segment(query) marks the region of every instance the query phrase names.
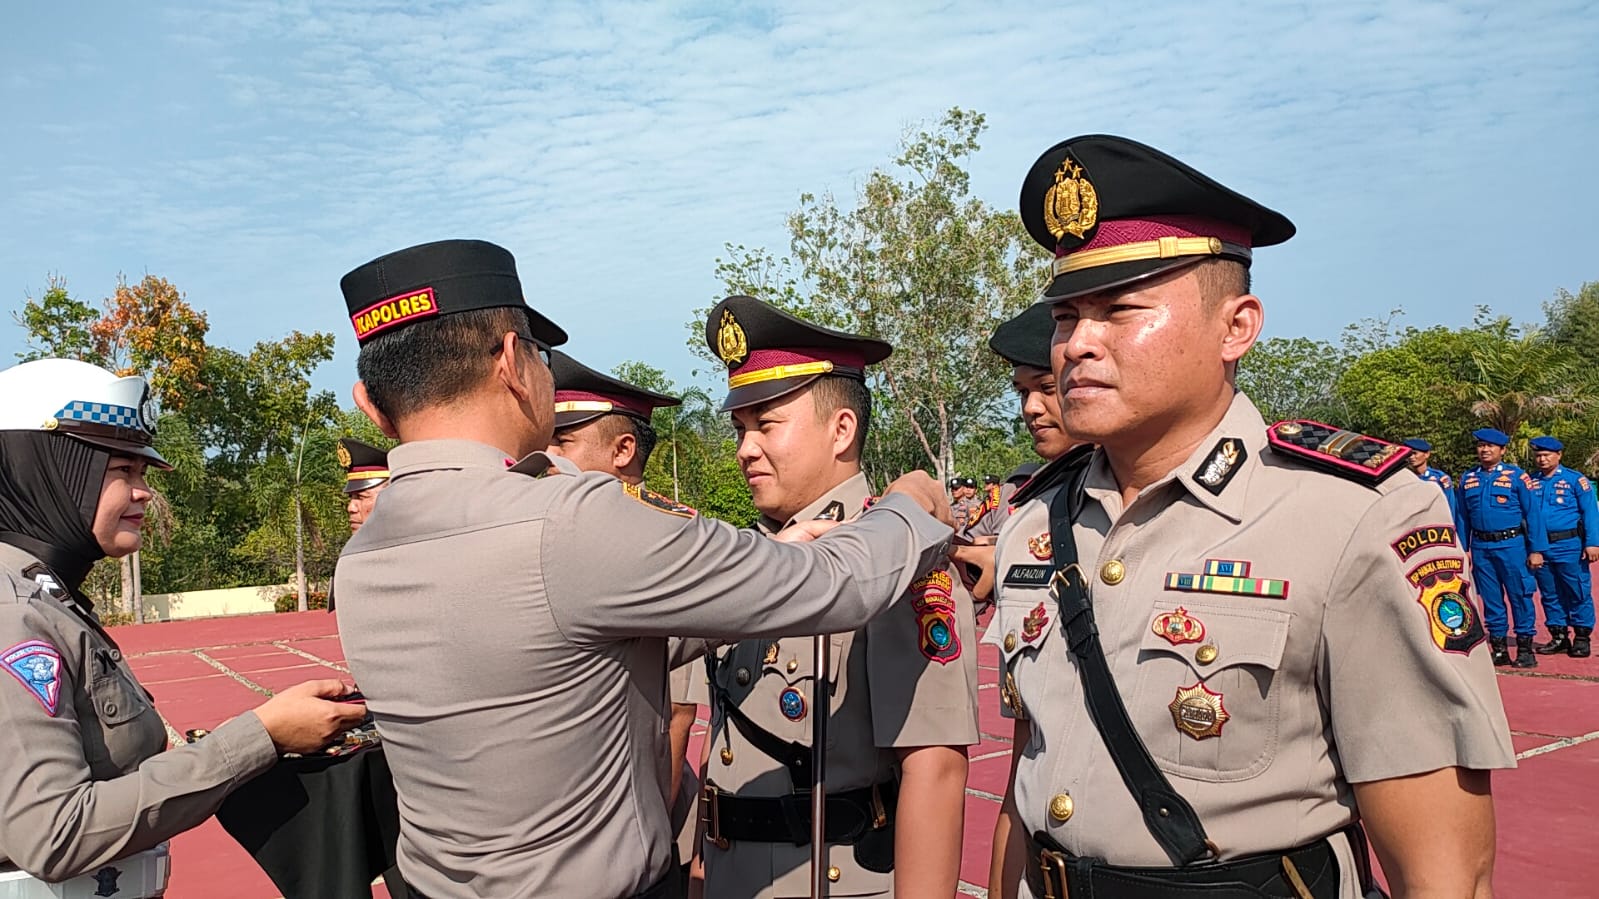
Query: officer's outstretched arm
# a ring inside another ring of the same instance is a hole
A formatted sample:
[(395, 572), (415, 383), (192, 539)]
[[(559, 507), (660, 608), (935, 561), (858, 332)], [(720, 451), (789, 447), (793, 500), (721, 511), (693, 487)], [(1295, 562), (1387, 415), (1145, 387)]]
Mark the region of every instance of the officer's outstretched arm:
[(617, 480), (578, 477), (551, 506), (541, 539), (541, 574), (555, 621), (570, 640), (595, 641), (636, 636), (694, 636), (730, 639), (843, 632), (859, 628), (894, 603), (916, 578), (943, 562), (952, 533), (906, 496), (888, 495), (861, 516), (808, 543), (790, 544), (630, 495)]
[[(130, 773), (107, 780), (91, 780), (78, 715), (94, 711), (79, 708), (72, 698), (85, 692), (76, 681), (95, 660), (67, 658), (73, 652), (44, 613), (21, 600), (0, 607), (0, 646), (35, 640), (63, 656), (56, 663), (57, 682), (37, 692), (8, 678), (0, 687), (0, 789), (0, 854), (28, 873), (52, 883), (81, 875), (112, 861), (152, 847), (206, 821), (233, 788), (276, 761), (276, 750), (264, 725), (249, 711), (213, 730), (204, 740), (155, 755)], [(131, 726), (144, 698), (129, 691), (104, 712)]]
[(1495, 845), (1494, 818), (1489, 772), (1447, 768), (1423, 774), (1354, 785), (1355, 798), (1369, 837), (1395, 899), (1420, 899), (1424, 897), (1490, 899)]

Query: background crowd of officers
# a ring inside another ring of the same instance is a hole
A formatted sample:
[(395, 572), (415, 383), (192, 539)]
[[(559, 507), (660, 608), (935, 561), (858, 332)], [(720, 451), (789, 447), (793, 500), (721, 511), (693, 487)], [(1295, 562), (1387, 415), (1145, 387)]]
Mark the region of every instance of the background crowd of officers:
[[(1561, 466), (1557, 439), (1534, 440), (1536, 474), (1502, 463), (1505, 434), (1477, 431), (1479, 463), (1455, 484), (1426, 465), (1428, 453), (1312, 422), (1267, 423), (1234, 385), (1237, 362), (1260, 334), (1264, 308), (1248, 287), (1254, 251), (1294, 236), (1289, 220), (1155, 149), (1120, 138), (1092, 134), (1051, 147), (1024, 178), (1020, 211), (1031, 235), (1056, 256), (1042, 300), (997, 328), (988, 345), (1012, 366), (1012, 386), (1039, 461), (1004, 475), (939, 483), (914, 471), (875, 491), (860, 468), (872, 407), (867, 371), (894, 351), (881, 341), (817, 326), (750, 297), (726, 297), (705, 319), (705, 343), (727, 366), (726, 412), (760, 521), (747, 531), (705, 517), (644, 485), (653, 410), (678, 401), (593, 370), (557, 349), (566, 333), (527, 301), (511, 253), (483, 241), (449, 240), (396, 251), (350, 271), (340, 283), (361, 348), (355, 402), (397, 447), (340, 441), (353, 531), (334, 579), (342, 644), (367, 708), (335, 701), (348, 685), (328, 682), (301, 690), (297, 731), (269, 704), (162, 758), (147, 742), (103, 760), (122, 720), (100, 683), (113, 674), (129, 697), (137, 684), (82, 596), (37, 541), (0, 554), (15, 591), (0, 591), (0, 627), (14, 684), (0, 683), (11, 758), (31, 759), (50, 740), (60, 771), (42, 779), (29, 765), (7, 765), (0, 858), (51, 881), (90, 874), (199, 822), (236, 783), (371, 712), (392, 772), (400, 819), (393, 884), (415, 896), (750, 897), (953, 895), (960, 869), (969, 748), (978, 742), (978, 703), (994, 703), (1014, 727), (1011, 776), (994, 836), (990, 896), (1258, 896), (1346, 899), (1372, 894), (1368, 841), (1396, 894), (1487, 895), (1494, 850), (1490, 771), (1515, 765), (1490, 659), (1504, 664), (1510, 617), (1524, 667), (1540, 652), (1587, 656), (1594, 617), (1586, 564), (1599, 558), (1599, 517), (1588, 480)], [(63, 413), (32, 408), (5, 421), (43, 442), (97, 438), (95, 427), (28, 424)], [(156, 465), (149, 421), (137, 417), (100, 451)], [(990, 603), (995, 613), (983, 639), (999, 652), (999, 690), (978, 691), (976, 613)], [(812, 871), (811, 775), (826, 762), (822, 865)], [(47, 406), (122, 405), (91, 379)], [(64, 732), (44, 685), (97, 726)], [(1541, 586), (1551, 643), (1532, 648), (1534, 582)], [(686, 757), (700, 704), (712, 711), (703, 757)], [(61, 824), (84, 802), (99, 816), (93, 829)], [(15, 455), (5, 455), (0, 500), (18, 489)], [(825, 748), (810, 745), (817, 714), (830, 721)]]

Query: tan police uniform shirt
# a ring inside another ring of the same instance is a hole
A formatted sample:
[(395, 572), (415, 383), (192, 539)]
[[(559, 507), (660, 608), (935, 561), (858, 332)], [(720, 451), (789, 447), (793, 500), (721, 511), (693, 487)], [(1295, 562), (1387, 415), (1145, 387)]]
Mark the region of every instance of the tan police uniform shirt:
[[(978, 742), (975, 626), (970, 601), (937, 603), (944, 597), (953, 597), (950, 574), (941, 568), (930, 576), (940, 582), (923, 599), (924, 582), (919, 581), (904, 600), (865, 627), (831, 636), (830, 667), (834, 689), (826, 758), (826, 786), (830, 793), (869, 787), (897, 776), (897, 749), (922, 746), (968, 746)], [(815, 669), (812, 638), (785, 637), (774, 640), (745, 640), (723, 650), (717, 677), (744, 714), (779, 739), (811, 745)], [(708, 842), (700, 847), (705, 859), (706, 895), (718, 899), (809, 897), (809, 846), (733, 841), (725, 851)], [(785, 766), (751, 746), (713, 703), (710, 756), (704, 778), (720, 790), (744, 796), (766, 797), (790, 794), (793, 787)], [(868, 871), (856, 863), (851, 846), (831, 846), (828, 851), (829, 865), (840, 868), (840, 878), (829, 886), (832, 896), (892, 896), (893, 874)], [(849, 515), (861, 510), (872, 492), (863, 473), (835, 487), (798, 514), (788, 523), (815, 519), (837, 501)], [(792, 720), (782, 712), (782, 692), (793, 687), (804, 702), (804, 716)], [(927, 636), (929, 627), (953, 619), (953, 644), (941, 650)], [(762, 519), (758, 527), (768, 534), (785, 524)], [(754, 602), (759, 587), (752, 584), (740, 596)]]
[(167, 751), (166, 728), (123, 655), (90, 609), (82, 609), (70, 595), (32, 575), (39, 560), (12, 546), (0, 543), (0, 760), (0, 870), (9, 864), (46, 880), (61, 880), (92, 872), (112, 861), (151, 848), (209, 818), (232, 789), (272, 765), (277, 757), (271, 739), (254, 712), (247, 712), (215, 729), (203, 740)]
[[(1467, 650), (1439, 624), (1439, 602), (1463, 629), (1480, 636), (1467, 564), (1449, 529), (1451, 514), (1443, 493), (1405, 471), (1374, 487), (1322, 472), (1266, 449), (1266, 425), (1252, 403), (1239, 393), (1222, 422), (1174, 473), (1145, 489), (1126, 510), (1102, 452), (1095, 453), (1086, 483), (1087, 501), (1073, 530), (1105, 653), (1131, 718), (1148, 748), (1179, 793), (1189, 801), (1225, 859), (1290, 848), (1333, 834), (1355, 818), (1350, 785), (1458, 766), (1473, 769), (1513, 768), (1514, 755), (1485, 640)], [(1002, 698), (1010, 682), (1020, 692), (1007, 716), (1021, 710), (1032, 724), (1013, 787), (1026, 834), (1043, 829), (1070, 852), (1123, 865), (1171, 865), (1148, 831), (1085, 709), (1082, 688), (1047, 588), (1005, 584), (1011, 567), (1041, 564), (1031, 548), (1048, 539), (1047, 499), (1030, 502), (1007, 523), (997, 554), (998, 606), (985, 638), (1002, 649)], [(1211, 561), (1247, 563), (1250, 581), (1203, 577)], [(1359, 896), (1347, 841), (1336, 838), (1347, 898)]]
[[(444, 440), (403, 444), (390, 452), (392, 478), (366, 524), (348, 543), (337, 567), (341, 639), (391, 762), (401, 817), (398, 862), (405, 879), (430, 897), (584, 896), (599, 899), (633, 896), (666, 875), (669, 863), (666, 635), (695, 634), (725, 638), (858, 627), (887, 607), (946, 552), (950, 532), (906, 497), (889, 497), (857, 522), (804, 545), (782, 544), (701, 516), (600, 473), (579, 474), (569, 461), (535, 453), (513, 468), (501, 452), (481, 443)], [(538, 477), (553, 465), (572, 473)]]
[[(694, 853), (697, 818), (694, 813), (701, 787), (699, 758), (689, 746), (689, 754), (684, 758), (677, 801), (671, 808), (671, 824), (674, 829), (679, 861), (688, 864)], [(706, 675), (703, 658), (677, 666), (670, 671), (669, 678), (670, 701), (674, 704), (688, 704), (705, 707), (709, 702)]]

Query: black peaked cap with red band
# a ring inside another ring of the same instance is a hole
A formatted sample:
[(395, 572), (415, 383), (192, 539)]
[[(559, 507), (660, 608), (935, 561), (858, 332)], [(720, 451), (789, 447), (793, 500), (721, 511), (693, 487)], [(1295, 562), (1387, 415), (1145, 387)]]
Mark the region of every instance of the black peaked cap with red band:
[(838, 375), (865, 381), (865, 367), (890, 357), (893, 348), (886, 342), (817, 326), (749, 296), (729, 296), (711, 309), (704, 329), (707, 345), (727, 366), (729, 392), (722, 406), (722, 412), (767, 402), (806, 386), (824, 375)]
[(377, 337), (420, 322), (432, 321), (440, 316), (487, 308), (514, 307), (525, 310), (529, 322), (530, 336), (550, 347), (562, 344), (568, 339), (565, 331), (526, 303), (512, 253), (494, 244), (476, 240), (446, 240), (414, 246), (381, 256), (349, 272), (339, 282), (360, 345)]
[(352, 438), (341, 438), (337, 441), (339, 462), (346, 471), (346, 483), (342, 491), (347, 494), (358, 493), (387, 481), (391, 476), (385, 450)]
[(679, 399), (643, 389), (585, 366), (561, 351), (552, 351), (550, 366), (554, 382), (555, 428), (561, 430), (582, 424), (607, 414), (624, 414), (649, 422), (654, 409), (680, 405)]
[(1069, 139), (1049, 149), (1030, 168), (1020, 192), (1020, 214), (1032, 238), (1056, 256), (1044, 301), (1053, 302), (1119, 287), (1208, 258), (1228, 259), (1249, 265), (1254, 248), (1282, 243), (1293, 236), (1296, 228), (1286, 217), (1236, 192), (1161, 151), (1118, 136), (1089, 135)]

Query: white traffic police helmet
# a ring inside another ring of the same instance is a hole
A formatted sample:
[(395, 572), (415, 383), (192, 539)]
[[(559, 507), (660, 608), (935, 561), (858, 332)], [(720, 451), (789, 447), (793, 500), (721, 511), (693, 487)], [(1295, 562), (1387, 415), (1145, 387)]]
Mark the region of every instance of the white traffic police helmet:
[(57, 432), (118, 454), (141, 457), (164, 470), (173, 467), (153, 447), (155, 432), (155, 410), (146, 379), (138, 376), (120, 377), (109, 371), (81, 361), (52, 358), (23, 363), (0, 372), (0, 430)]

